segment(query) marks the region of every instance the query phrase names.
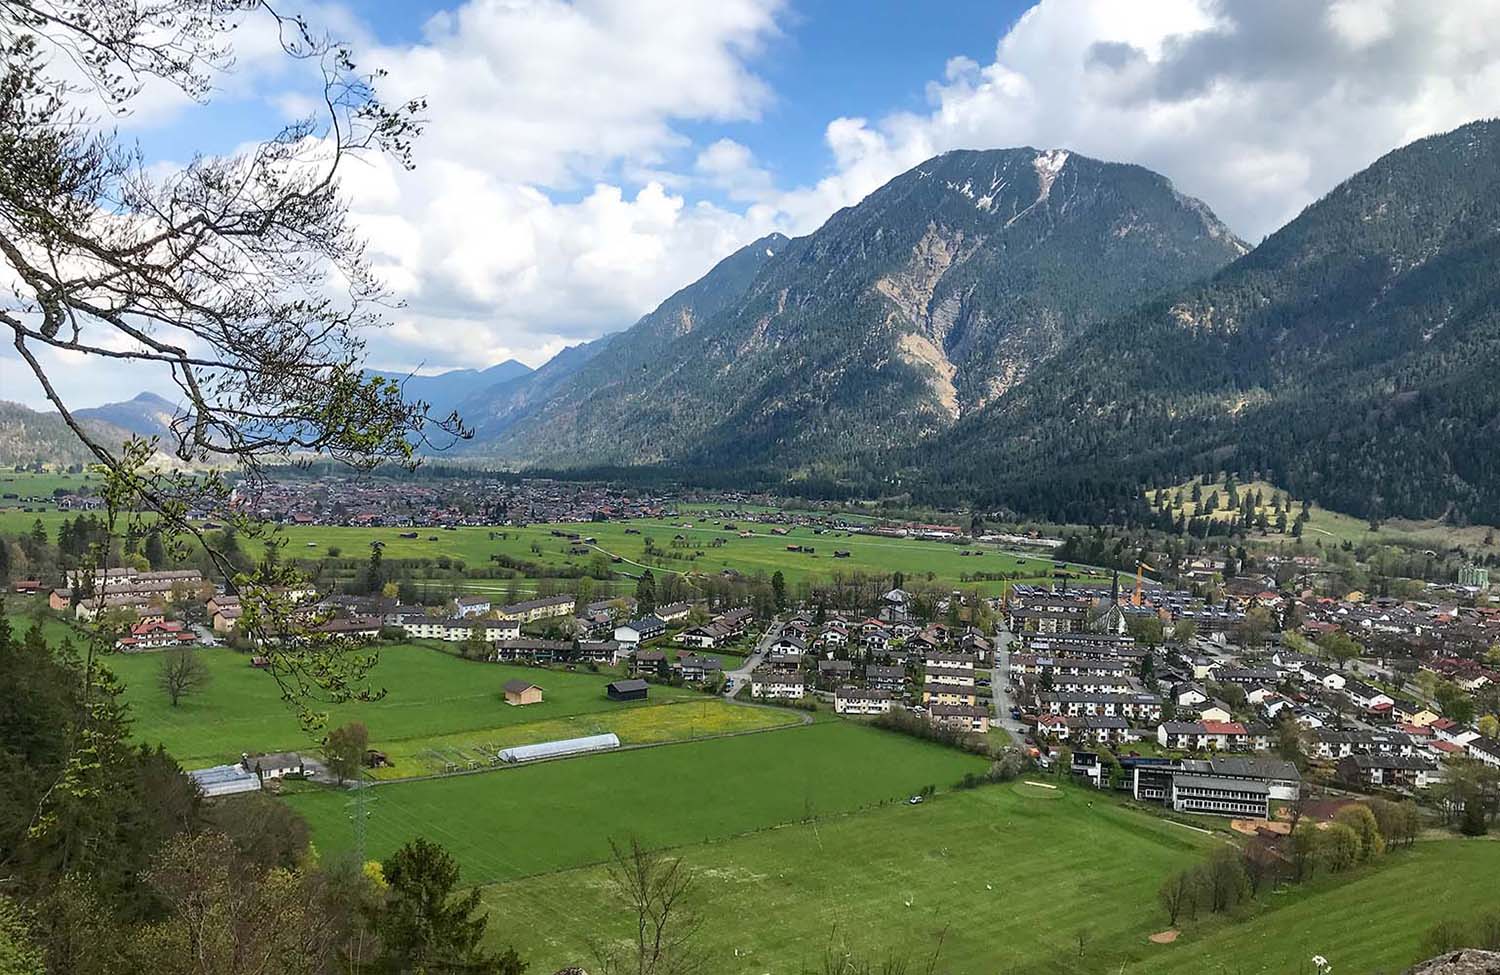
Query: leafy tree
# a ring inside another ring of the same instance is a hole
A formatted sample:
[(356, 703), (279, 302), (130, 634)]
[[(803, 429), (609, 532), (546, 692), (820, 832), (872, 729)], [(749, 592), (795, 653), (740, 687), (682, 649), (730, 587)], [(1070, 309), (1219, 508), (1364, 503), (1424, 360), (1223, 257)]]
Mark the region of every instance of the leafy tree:
[(482, 896), (476, 888), (463, 895), (457, 893), (460, 876), (459, 864), (441, 846), (418, 836), (381, 863), (387, 888), (383, 906), (375, 921), (382, 949), (374, 969), (389, 975), (433, 975), (462, 972), (466, 975), (519, 975), (527, 968), (512, 948), (493, 955), (482, 947), (488, 918), (477, 914)]
[(1369, 860), (1385, 854), (1387, 837), (1383, 836), (1376, 817), (1372, 810), (1366, 805), (1354, 805), (1341, 810), (1336, 817), (1336, 822), (1350, 827), (1358, 835), (1360, 842), (1360, 860)]
[(20, 909), (8, 898), (0, 895), (0, 975), (44, 975), (45, 971), (43, 952), (33, 941)]
[(1345, 823), (1335, 822), (1322, 831), (1323, 835), (1319, 850), (1319, 862), (1332, 872), (1340, 872), (1349, 869), (1361, 861), (1362, 849), (1360, 836), (1355, 829)]
[(147, 535), (144, 550), (144, 555), (152, 570), (159, 570), (165, 567), (168, 563), (167, 555), (160, 531), (152, 531)]
[(327, 735), (321, 749), (325, 765), (340, 783), (357, 778), (363, 765), (369, 742), (368, 730), (362, 722), (354, 721), (332, 730)]
[(232, 802), (213, 803), (205, 810), (204, 817), (210, 827), (228, 838), (240, 856), (260, 869), (292, 869), (302, 863), (309, 847), (309, 831), (306, 822), (287, 804), (263, 792), (255, 792), (236, 797)]
[(771, 577), (771, 584), (774, 602), (778, 612), (784, 611), (787, 604), (786, 584), (784, 576), (781, 570), (776, 570)]
[(1154, 615), (1132, 615), (1126, 618), (1126, 627), (1128, 632), (1136, 641), (1149, 646), (1156, 646), (1162, 643), (1163, 637), (1163, 625), (1161, 619)]
[(655, 578), (650, 569), (643, 571), (637, 582), (635, 594), (639, 613), (644, 616), (653, 613), (656, 607), (656, 589)]
[(181, 698), (200, 691), (212, 682), (212, 673), (193, 650), (186, 648), (176, 648), (164, 652), (159, 664), (157, 679), (158, 685), (168, 697), (172, 707), (178, 707)]
[(1336, 662), (1337, 666), (1341, 669), (1350, 661), (1358, 658), (1362, 652), (1362, 646), (1341, 630), (1336, 630), (1319, 635), (1315, 642), (1321, 651)]
[(1264, 606), (1254, 606), (1246, 614), (1244, 620), (1241, 624), (1239, 633), (1241, 641), (1247, 646), (1253, 647), (1262, 645), (1270, 631), (1274, 622), (1269, 611)]

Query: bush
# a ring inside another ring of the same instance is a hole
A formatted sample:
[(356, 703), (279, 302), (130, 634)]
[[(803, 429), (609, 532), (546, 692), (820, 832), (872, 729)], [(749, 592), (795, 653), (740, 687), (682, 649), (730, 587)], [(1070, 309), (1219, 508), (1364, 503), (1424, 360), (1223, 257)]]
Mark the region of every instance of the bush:
[(1341, 810), (1336, 817), (1336, 822), (1348, 826), (1358, 835), (1360, 842), (1359, 860), (1364, 861), (1383, 855), (1386, 849), (1386, 842), (1373, 811), (1365, 805), (1354, 805)]
[(1464, 919), (1447, 919), (1436, 924), (1427, 932), (1423, 942), (1425, 956), (1433, 956), (1462, 948), (1475, 948), (1500, 952), (1500, 911), (1492, 910)]
[(942, 723), (935, 722), (924, 716), (900, 709), (877, 716), (872, 723), (877, 727), (981, 755), (990, 756), (989, 742), (982, 737)]
[(1361, 860), (1361, 840), (1359, 834), (1350, 826), (1341, 822), (1335, 822), (1322, 832), (1322, 840), (1319, 846), (1319, 862), (1332, 872), (1339, 872), (1352, 868)]

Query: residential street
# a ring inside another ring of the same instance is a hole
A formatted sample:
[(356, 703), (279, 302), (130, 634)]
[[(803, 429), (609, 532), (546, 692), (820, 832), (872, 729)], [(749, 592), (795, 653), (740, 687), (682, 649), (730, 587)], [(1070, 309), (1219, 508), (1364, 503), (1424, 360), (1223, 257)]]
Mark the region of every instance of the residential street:
[(748, 686), (752, 672), (760, 666), (771, 645), (778, 639), (783, 624), (777, 619), (770, 625), (753, 652), (746, 660), (744, 666), (739, 669), (726, 673), (726, 677), (733, 682), (725, 693), (725, 697), (732, 697), (743, 687)]
[(1012, 697), (1009, 678), (1010, 668), (1010, 651), (1014, 638), (1002, 622), (996, 628), (994, 665), (991, 674), (991, 689), (995, 715), (994, 722), (1004, 728), (1011, 736), (1015, 744), (1020, 745), (1029, 730), (1024, 725), (1011, 717), (1010, 710), (1016, 704)]

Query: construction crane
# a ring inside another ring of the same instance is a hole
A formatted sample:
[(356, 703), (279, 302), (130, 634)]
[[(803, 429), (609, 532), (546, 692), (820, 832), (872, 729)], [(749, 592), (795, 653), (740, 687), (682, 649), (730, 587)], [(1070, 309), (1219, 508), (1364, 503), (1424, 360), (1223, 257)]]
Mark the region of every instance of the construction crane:
[(1135, 584), (1131, 599), (1132, 606), (1139, 607), (1143, 604), (1143, 582), (1142, 569), (1148, 569), (1152, 571), (1156, 571), (1154, 567), (1138, 559), (1137, 564)]

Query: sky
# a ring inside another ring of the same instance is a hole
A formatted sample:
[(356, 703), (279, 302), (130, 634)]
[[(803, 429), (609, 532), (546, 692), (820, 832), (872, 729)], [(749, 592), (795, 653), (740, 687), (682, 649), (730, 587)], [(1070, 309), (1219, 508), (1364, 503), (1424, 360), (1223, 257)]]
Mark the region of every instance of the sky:
[[(893, 177), (945, 150), (1030, 145), (1148, 166), (1205, 202), (1242, 237), (1255, 244), (1354, 172), (1402, 143), (1500, 113), (1500, 0), (1437, 3), (1386, 0), (1045, 0), (1041, 2), (874, 0), (488, 0), (285, 4), (354, 48), (361, 66), (386, 70), (382, 91), (390, 100), (424, 97), (428, 106), (411, 173), (378, 157), (345, 169), (342, 185), (376, 271), (403, 303), (369, 339), (369, 366), (431, 373), (516, 359), (536, 367), (565, 347), (624, 328), (735, 249), (769, 232), (803, 235)], [(251, 18), (236, 29), (236, 67), (216, 79), (214, 97), (200, 106), (171, 91), (148, 88), (118, 125), (158, 169), (251, 145), (308, 110), (312, 81), (282, 57), (266, 25)], [(169, 383), (142, 367), (89, 361), (52, 359), (63, 398), (77, 407), (124, 399), (146, 388), (177, 398)], [(11, 353), (0, 352), (0, 397), (42, 407), (41, 391)]]

